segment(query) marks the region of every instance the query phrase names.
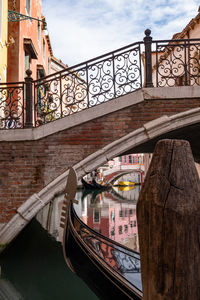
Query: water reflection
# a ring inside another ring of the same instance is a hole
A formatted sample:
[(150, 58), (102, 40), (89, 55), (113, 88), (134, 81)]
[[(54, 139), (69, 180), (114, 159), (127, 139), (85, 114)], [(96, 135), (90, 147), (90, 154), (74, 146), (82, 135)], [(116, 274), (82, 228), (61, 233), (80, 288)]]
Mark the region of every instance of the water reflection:
[[(139, 251), (136, 212), (136, 205), (140, 190), (140, 185), (129, 188), (121, 187), (115, 187), (110, 191), (90, 191), (79, 189), (75, 197), (79, 201), (78, 205), (74, 205), (76, 212), (83, 222), (91, 228), (107, 237), (136, 251)], [(62, 194), (58, 196), (37, 215), (37, 219), (48, 232), (58, 241), (62, 241), (63, 231), (59, 225), (61, 212), (65, 195)]]
[(135, 287), (139, 290), (142, 290), (140, 262), (140, 257), (138, 253), (133, 252), (126, 248), (122, 248), (119, 244), (114, 244), (108, 240), (107, 240), (101, 236), (94, 234), (94, 231), (89, 230), (88, 228), (81, 225), (79, 229), (80, 235), (81, 237), (92, 250), (97, 253), (98, 257), (102, 258), (104, 262), (105, 262), (115, 271), (120, 275), (125, 278), (130, 285)]

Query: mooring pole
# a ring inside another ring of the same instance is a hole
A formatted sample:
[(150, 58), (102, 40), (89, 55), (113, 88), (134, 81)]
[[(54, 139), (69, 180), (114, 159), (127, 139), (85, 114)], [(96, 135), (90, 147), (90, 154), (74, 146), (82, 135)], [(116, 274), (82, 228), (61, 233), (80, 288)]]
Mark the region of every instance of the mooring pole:
[(200, 300), (200, 182), (193, 158), (189, 143), (182, 140), (162, 140), (157, 143), (149, 170), (148, 171), (137, 205), (137, 216), (139, 236), (143, 291), (143, 299), (146, 300), (190, 300)]

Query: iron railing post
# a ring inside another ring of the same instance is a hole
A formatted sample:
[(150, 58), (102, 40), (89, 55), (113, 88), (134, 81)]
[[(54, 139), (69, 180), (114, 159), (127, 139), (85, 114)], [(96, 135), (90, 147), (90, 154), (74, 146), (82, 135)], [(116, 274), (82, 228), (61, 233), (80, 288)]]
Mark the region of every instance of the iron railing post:
[(145, 33), (144, 41), (145, 51), (145, 87), (153, 87), (152, 76), (152, 48), (151, 50), (152, 44), (152, 37), (150, 36), (151, 32), (151, 30), (150, 29), (146, 29), (144, 33)]
[(33, 80), (31, 76), (32, 74), (32, 72), (29, 68), (26, 72), (27, 76), (25, 79), (25, 115), (25, 128), (29, 128), (33, 127), (33, 92), (32, 94), (33, 86)]

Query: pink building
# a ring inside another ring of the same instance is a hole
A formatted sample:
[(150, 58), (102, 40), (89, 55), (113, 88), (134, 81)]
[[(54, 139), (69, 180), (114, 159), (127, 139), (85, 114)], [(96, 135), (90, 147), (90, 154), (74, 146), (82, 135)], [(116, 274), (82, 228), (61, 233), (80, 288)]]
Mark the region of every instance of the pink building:
[(142, 154), (128, 154), (130, 155), (126, 155), (118, 157), (118, 159), (122, 166), (123, 165), (127, 165), (139, 163), (139, 164), (143, 164), (144, 162), (144, 155)]
[(137, 225), (136, 214), (136, 204), (130, 203), (131, 204), (124, 203), (120, 203), (113, 199), (111, 199), (111, 194), (104, 193), (104, 202), (107, 197), (108, 205), (110, 207), (101, 207), (101, 205), (97, 205), (93, 208), (88, 206), (87, 216), (87, 220), (84, 220), (89, 227), (92, 228), (103, 235), (108, 237), (113, 240), (121, 244), (127, 244), (127, 247), (129, 242), (128, 240), (132, 239), (133, 243), (131, 244), (131, 248), (137, 251), (139, 250), (138, 237)]
[(132, 204), (123, 204), (125, 205), (118, 204), (113, 207), (109, 208), (109, 238), (110, 238), (122, 244), (126, 244), (128, 238), (135, 238), (136, 244), (134, 250), (138, 250), (138, 241), (137, 243), (138, 237), (137, 239), (138, 233), (137, 228), (136, 209), (136, 205)]

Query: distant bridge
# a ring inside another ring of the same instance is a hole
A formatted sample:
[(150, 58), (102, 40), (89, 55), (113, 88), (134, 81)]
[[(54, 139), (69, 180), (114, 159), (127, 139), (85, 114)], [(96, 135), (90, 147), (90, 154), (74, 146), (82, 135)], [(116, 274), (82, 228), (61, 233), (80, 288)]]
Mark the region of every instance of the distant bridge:
[(127, 165), (122, 165), (116, 166), (107, 170), (103, 171), (104, 181), (109, 183), (112, 182), (112, 183), (122, 176), (122, 175), (129, 174), (135, 172), (140, 172), (144, 171), (144, 166), (143, 164), (135, 163), (137, 164)]

